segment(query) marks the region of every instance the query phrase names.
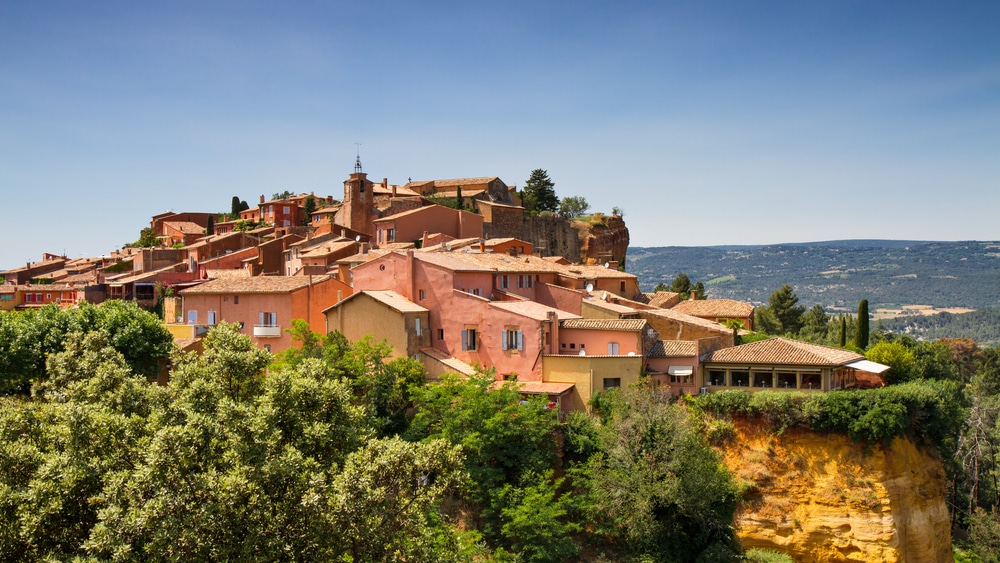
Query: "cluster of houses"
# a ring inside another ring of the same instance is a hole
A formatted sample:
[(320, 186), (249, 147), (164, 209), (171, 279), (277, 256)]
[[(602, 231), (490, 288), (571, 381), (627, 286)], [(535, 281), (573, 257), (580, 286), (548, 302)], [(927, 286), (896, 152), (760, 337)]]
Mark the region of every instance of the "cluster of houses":
[[(151, 226), (161, 245), (150, 248), (126, 248), (101, 257), (74, 259), (46, 254), (41, 261), (0, 273), (0, 309), (11, 310), (122, 298), (150, 308), (162, 299), (165, 323), (183, 349), (199, 349), (201, 337), (216, 323), (238, 323), (256, 345), (276, 353), (295, 345), (289, 333), (293, 319), (303, 319), (315, 332), (339, 331), (354, 342), (369, 334), (392, 344), (393, 354), (419, 360), (432, 378), (445, 373), (473, 374), (477, 368), (493, 369), (498, 381), (516, 378), (523, 393), (544, 395), (559, 410), (584, 409), (594, 392), (630, 384), (645, 374), (675, 394), (708, 392), (724, 388), (826, 390), (878, 384), (884, 368), (853, 352), (778, 338), (736, 346), (739, 331), (753, 329), (754, 306), (726, 299), (684, 299), (670, 292), (643, 293), (635, 275), (620, 271), (616, 262), (577, 265), (559, 256), (540, 256), (537, 241), (493, 236), (504, 223), (523, 214), (514, 189), (495, 177), (413, 182), (400, 186), (371, 182), (358, 166), (345, 182), (343, 200), (304, 194), (264, 200), (235, 219), (202, 212), (163, 213), (152, 217)], [(444, 207), (431, 198), (463, 198), (460, 208)], [(305, 213), (307, 199), (314, 199), (310, 218)]]

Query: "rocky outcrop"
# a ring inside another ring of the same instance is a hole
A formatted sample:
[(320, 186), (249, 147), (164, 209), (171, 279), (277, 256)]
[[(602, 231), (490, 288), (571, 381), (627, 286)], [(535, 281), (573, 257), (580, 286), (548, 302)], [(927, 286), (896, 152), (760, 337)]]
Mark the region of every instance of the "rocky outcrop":
[(596, 220), (592, 220), (587, 222), (575, 221), (574, 226), (578, 232), (581, 261), (586, 262), (602, 263), (608, 261), (623, 263), (626, 257), (629, 244), (629, 232), (622, 217), (618, 216), (603, 216), (595, 215)]
[(941, 462), (906, 439), (896, 438), (888, 448), (859, 444), (842, 435), (813, 433), (807, 430), (792, 428), (779, 437), (742, 420), (737, 425), (736, 436), (721, 448), (726, 464), (749, 493), (737, 511), (735, 526), (743, 548), (763, 548), (783, 552), (802, 562), (868, 561), (901, 562), (951, 562), (952, 558), (949, 516), (945, 502), (947, 482)]

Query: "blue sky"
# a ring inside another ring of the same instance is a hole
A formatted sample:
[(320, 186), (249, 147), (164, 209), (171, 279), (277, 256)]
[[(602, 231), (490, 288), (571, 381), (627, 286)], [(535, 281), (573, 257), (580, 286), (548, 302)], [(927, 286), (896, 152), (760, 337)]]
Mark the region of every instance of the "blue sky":
[(133, 240), (156, 212), (228, 210), (233, 194), (249, 201), (284, 190), (340, 196), (359, 141), (364, 171), (395, 184), (417, 179), (496, 175), (520, 187), (535, 167), (547, 169), (560, 196), (583, 195), (597, 211), (623, 208), (634, 246), (749, 244), (864, 238), (939, 240), (1000, 240), (1000, 2), (469, 2), (0, 2), (0, 200), (4, 213), (0, 268), (13, 267), (52, 251), (77, 256), (102, 254)]

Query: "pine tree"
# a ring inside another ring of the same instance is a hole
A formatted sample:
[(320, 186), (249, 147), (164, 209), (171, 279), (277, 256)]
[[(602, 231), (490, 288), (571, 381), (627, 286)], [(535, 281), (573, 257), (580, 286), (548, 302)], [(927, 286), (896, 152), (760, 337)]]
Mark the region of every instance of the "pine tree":
[(869, 325), (868, 302), (866, 299), (860, 301), (858, 310), (857, 325), (857, 332), (855, 342), (856, 346), (862, 349), (867, 348), (869, 341)]
[(547, 211), (555, 213), (559, 210), (559, 201), (554, 189), (554, 183), (549, 177), (547, 171), (540, 169), (535, 169), (531, 173), (522, 192), (522, 203), (526, 211), (533, 213)]
[(304, 201), (303, 218), (303, 225), (309, 225), (311, 221), (313, 213), (315, 212), (317, 207), (315, 197), (309, 194)]
[(798, 296), (794, 294), (792, 287), (786, 283), (771, 295), (768, 303), (768, 307), (780, 323), (782, 332), (788, 334), (797, 334), (801, 328), (803, 322), (802, 317), (807, 307), (797, 305), (799, 300)]

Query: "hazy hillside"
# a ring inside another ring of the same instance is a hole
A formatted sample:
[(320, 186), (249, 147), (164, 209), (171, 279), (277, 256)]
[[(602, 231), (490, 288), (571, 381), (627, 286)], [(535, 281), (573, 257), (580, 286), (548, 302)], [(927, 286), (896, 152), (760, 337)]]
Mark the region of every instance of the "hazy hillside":
[(803, 304), (854, 309), (860, 299), (868, 299), (872, 307), (924, 304), (939, 307), (967, 307), (977, 309), (1000, 309), (1000, 242), (949, 242), (852, 240), (761, 246), (668, 247), (634, 247), (629, 250), (627, 270), (637, 275), (643, 288), (650, 291), (659, 281), (669, 284), (677, 273), (683, 271), (695, 282), (702, 281), (711, 297), (764, 302), (773, 291), (785, 283), (792, 285)]

